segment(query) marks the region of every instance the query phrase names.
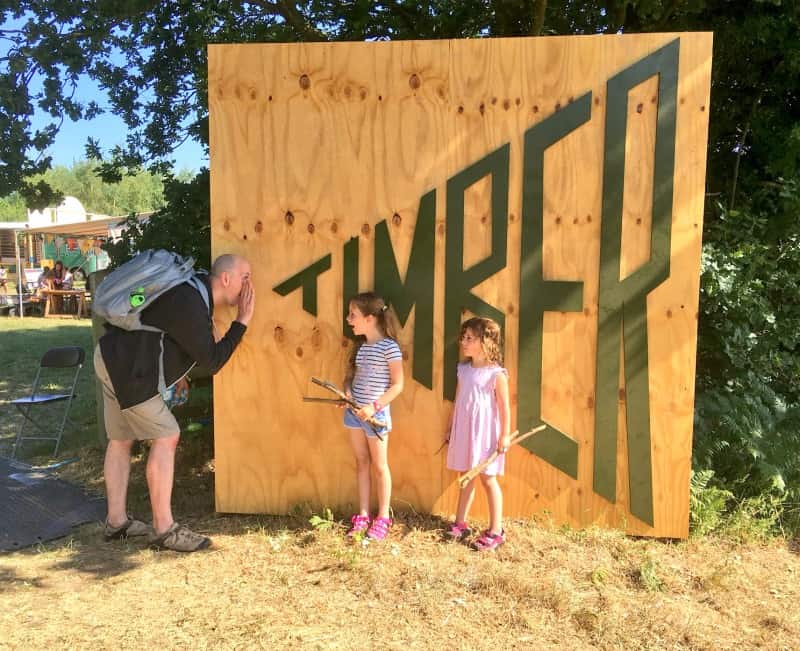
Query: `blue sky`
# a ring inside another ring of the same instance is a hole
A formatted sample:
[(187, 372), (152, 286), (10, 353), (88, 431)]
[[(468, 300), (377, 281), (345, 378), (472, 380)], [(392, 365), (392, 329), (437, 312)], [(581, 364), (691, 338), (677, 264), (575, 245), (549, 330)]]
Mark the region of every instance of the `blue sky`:
[[(124, 145), (127, 128), (122, 120), (109, 111), (89, 121), (83, 120), (74, 123), (66, 117), (55, 142), (47, 152), (53, 159), (53, 165), (71, 166), (73, 162), (86, 159), (85, 146), (88, 137), (98, 140), (103, 152), (108, 152), (116, 145)], [(201, 145), (194, 141), (187, 141), (173, 153), (176, 172), (185, 169), (196, 171), (202, 166), (208, 166), (208, 160)], [(75, 97), (84, 104), (93, 100), (105, 109), (109, 109), (107, 97), (90, 78), (85, 77), (80, 80)], [(45, 125), (51, 120), (49, 115), (40, 114), (35, 116), (33, 125), (34, 129)]]
[[(111, 114), (107, 96), (88, 76), (81, 76), (74, 98), (85, 104), (93, 100), (107, 112), (89, 121), (84, 120), (73, 122), (65, 118), (55, 142), (44, 154), (52, 156), (52, 164), (70, 166), (75, 162), (86, 159), (85, 146), (88, 136), (98, 141), (103, 152), (108, 152), (116, 145), (124, 145), (127, 132), (127, 128), (121, 119)], [(176, 172), (186, 169), (196, 171), (201, 167), (208, 165), (208, 160), (200, 144), (193, 141), (187, 141), (173, 153)], [(52, 122), (52, 117), (40, 111), (33, 116), (33, 131)], [(26, 17), (2, 21), (2, 28), (19, 29), (24, 25)], [(0, 57), (7, 53), (7, 44), (0, 42)], [(42, 82), (35, 80), (34, 85)]]

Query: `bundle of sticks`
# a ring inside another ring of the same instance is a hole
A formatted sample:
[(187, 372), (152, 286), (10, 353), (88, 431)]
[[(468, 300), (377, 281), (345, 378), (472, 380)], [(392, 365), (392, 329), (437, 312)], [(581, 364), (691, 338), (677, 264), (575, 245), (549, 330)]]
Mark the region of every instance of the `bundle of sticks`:
[[(330, 391), (338, 397), (334, 398), (325, 398), (319, 397), (303, 396), (303, 401), (308, 402), (335, 404), (348, 407), (354, 413), (361, 408), (352, 397), (347, 394), (331, 382), (315, 377), (311, 377), (312, 382)], [(362, 420), (370, 425), (373, 432), (380, 440), (384, 440), (384, 436), (378, 432), (384, 427), (384, 423), (373, 417)]]
[[(470, 482), (483, 472), (500, 454), (499, 450), (494, 450), (488, 458), (473, 468), (462, 475), (459, 479), (459, 484), (462, 489)], [(534, 434), (544, 430), (547, 426), (543, 424), (522, 434), (517, 430), (512, 433), (510, 444), (512, 446), (521, 442), (528, 438)]]

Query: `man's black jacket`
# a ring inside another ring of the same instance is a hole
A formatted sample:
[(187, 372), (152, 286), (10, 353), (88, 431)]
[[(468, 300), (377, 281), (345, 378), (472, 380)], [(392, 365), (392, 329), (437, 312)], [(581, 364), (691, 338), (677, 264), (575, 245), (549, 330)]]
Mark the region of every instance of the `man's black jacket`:
[[(197, 289), (185, 282), (164, 293), (142, 312), (141, 323), (164, 330), (164, 374), (167, 387), (183, 376), (194, 363), (214, 375), (228, 360), (243, 336), (247, 327), (235, 320), (220, 342), (215, 342), (212, 329), (213, 299), (208, 275), (198, 275), (207, 287), (210, 304), (209, 309)], [(139, 404), (158, 394), (158, 375), (161, 333), (141, 330), (129, 331), (107, 325), (106, 333), (100, 340), (100, 347), (120, 408), (125, 409)]]

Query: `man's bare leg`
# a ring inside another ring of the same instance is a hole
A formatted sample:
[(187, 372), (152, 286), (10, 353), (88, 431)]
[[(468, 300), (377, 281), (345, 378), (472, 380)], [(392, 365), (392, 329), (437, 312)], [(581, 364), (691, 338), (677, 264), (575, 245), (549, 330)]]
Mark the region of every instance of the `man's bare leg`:
[(109, 440), (104, 461), (104, 478), (106, 486), (107, 504), (108, 509), (107, 522), (113, 527), (118, 527), (124, 524), (128, 519), (126, 506), (127, 492), (130, 470), (130, 461), (133, 440)]
[(166, 532), (174, 522), (171, 509), (171, 498), (174, 475), (175, 452), (179, 439), (179, 432), (171, 436), (152, 440), (147, 463), (146, 474), (153, 517), (153, 527), (157, 535)]

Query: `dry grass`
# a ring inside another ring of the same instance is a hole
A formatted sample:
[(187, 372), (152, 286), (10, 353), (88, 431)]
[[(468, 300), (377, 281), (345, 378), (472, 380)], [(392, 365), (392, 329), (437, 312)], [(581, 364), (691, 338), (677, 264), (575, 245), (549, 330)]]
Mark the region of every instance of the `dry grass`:
[[(779, 539), (763, 545), (746, 545), (713, 538), (674, 543), (628, 538), (616, 532), (593, 530), (579, 532), (557, 529), (545, 522), (509, 522), (509, 542), (496, 555), (482, 556), (461, 545), (440, 542), (441, 520), (402, 512), (388, 542), (365, 547), (345, 543), (341, 524), (314, 528), (308, 523), (313, 510), (302, 505), (286, 518), (213, 515), (213, 472), (209, 431), (185, 435), (178, 456), (175, 499), (178, 518), (215, 539), (212, 551), (189, 555), (153, 552), (141, 542), (102, 543), (99, 524), (85, 526), (67, 539), (0, 557), (0, 649), (152, 649), (349, 648), (704, 649), (795, 649), (800, 647), (799, 581), (800, 559)], [(85, 330), (25, 320), (25, 338), (14, 352), (0, 348), (7, 372), (0, 382), (0, 402), (12, 388), (26, 380), (41, 349), (86, 335)], [(70, 447), (67, 456), (79, 455), (82, 461), (64, 468), (64, 477), (101, 491), (102, 450)], [(133, 513), (148, 513), (142, 456), (135, 457), (129, 498)], [(67, 444), (93, 439), (93, 403), (78, 408), (84, 436), (70, 436)], [(23, 326), (0, 323), (4, 341)], [(0, 428), (0, 440), (12, 434)]]
[[(440, 542), (440, 519), (402, 513), (388, 543), (365, 546), (345, 543), (341, 524), (310, 526), (311, 509), (301, 506), (287, 517), (210, 516), (212, 471), (203, 461), (209, 449), (197, 442), (178, 458), (177, 510), (189, 524), (214, 537), (213, 550), (191, 555), (150, 551), (140, 542), (101, 543), (99, 525), (87, 525), (69, 539), (0, 557), (0, 647), (18, 649), (121, 648), (235, 649), (273, 646), (299, 648), (460, 648), (667, 649), (793, 649), (800, 639), (800, 616), (797, 612), (799, 560), (780, 540), (760, 547), (710, 538), (682, 543), (632, 539), (615, 532), (596, 530), (573, 532), (533, 522), (509, 522), (509, 543), (495, 555), (481, 556), (462, 545)], [(100, 451), (93, 451), (68, 471), (71, 479), (99, 486)], [(132, 504), (144, 512), (143, 461), (137, 457), (133, 472)]]

